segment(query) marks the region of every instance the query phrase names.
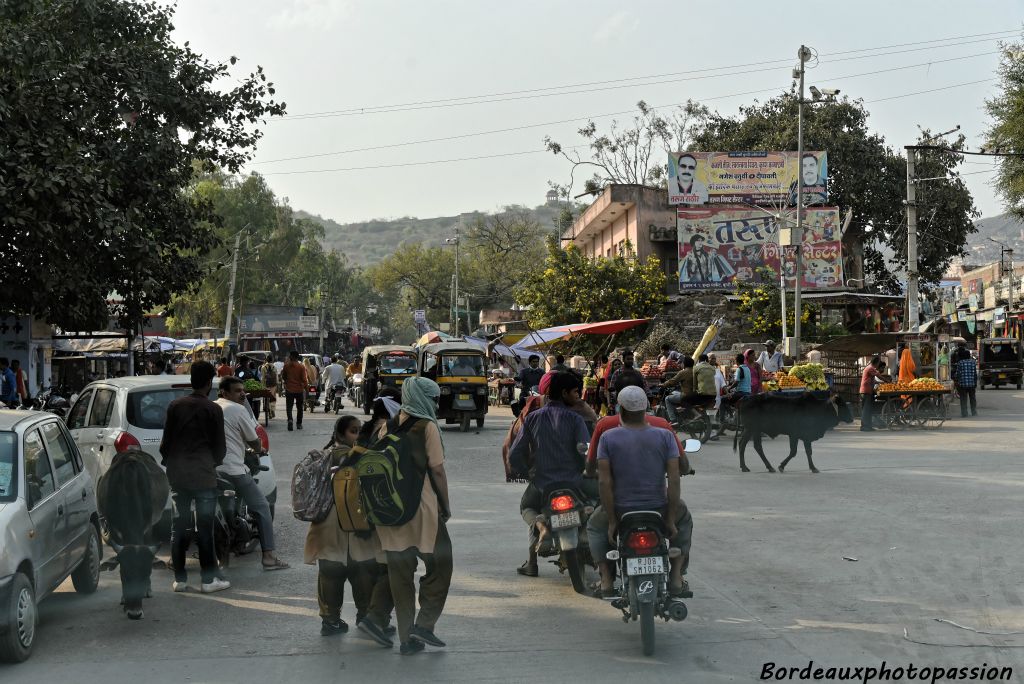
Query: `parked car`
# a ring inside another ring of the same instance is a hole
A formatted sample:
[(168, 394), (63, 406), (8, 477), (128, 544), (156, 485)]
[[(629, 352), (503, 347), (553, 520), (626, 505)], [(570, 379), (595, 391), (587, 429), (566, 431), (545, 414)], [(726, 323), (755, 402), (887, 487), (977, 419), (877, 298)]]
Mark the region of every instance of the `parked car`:
[[(83, 389), (68, 415), (67, 426), (82, 454), (87, 468), (95, 481), (108, 470), (115, 454), (125, 451), (131, 447), (139, 447), (159, 464), (162, 458), (159, 452), (168, 405), (175, 399), (191, 393), (192, 389), (187, 379), (179, 376), (137, 376), (94, 381)], [(259, 487), (270, 503), (273, 512), (277, 496), (277, 482), (272, 460), (269, 454), (269, 440), (263, 425), (257, 425), (257, 431), (267, 454), (260, 457), (261, 465), (269, 467), (256, 478)], [(155, 529), (157, 539), (169, 539), (172, 514), (171, 502), (169, 498), (163, 518)], [(219, 381), (216, 377), (209, 398), (216, 400)]]
[(29, 657), (34, 646), (38, 621), (37, 604), (70, 577), (77, 592), (89, 595), (97, 589), (102, 555), (99, 520), (93, 482), (79, 451), (62, 421), (50, 412), (2, 410), (0, 414), (0, 662), (21, 662)]

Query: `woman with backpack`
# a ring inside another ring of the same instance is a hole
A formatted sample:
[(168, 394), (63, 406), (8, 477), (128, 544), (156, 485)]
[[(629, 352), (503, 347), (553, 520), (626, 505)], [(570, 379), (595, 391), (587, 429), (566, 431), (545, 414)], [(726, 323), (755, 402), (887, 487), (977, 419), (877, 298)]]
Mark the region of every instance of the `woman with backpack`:
[[(371, 610), (377, 576), (377, 556), (382, 554), (380, 543), (376, 533), (350, 533), (342, 530), (336, 510), (334, 506), (322, 522), (311, 523), (305, 543), (304, 563), (318, 565), (317, 597), (322, 621), (321, 634), (325, 636), (347, 633), (348, 625), (341, 617), (345, 581), (349, 582), (357, 612), (357, 626)], [(343, 466), (357, 440), (362, 423), (355, 416), (347, 415), (337, 421), (332, 439), (326, 447), (334, 467)], [(386, 625), (390, 610), (387, 597), (380, 597), (383, 615), (381, 632), (385, 637), (386, 645), (392, 645), (388, 635), (394, 634), (394, 628)]]
[[(411, 655), (422, 651), (425, 644), (442, 648), (446, 645), (434, 633), (434, 627), (444, 608), (453, 572), (452, 544), (445, 525), (450, 516), (447, 479), (444, 467), (444, 447), (436, 417), (436, 402), (441, 393), (438, 385), (428, 378), (412, 377), (403, 383), (401, 411), (398, 416), (388, 427), (388, 432), (402, 441), (402, 446), (408, 448), (419, 471), (424, 473), (422, 492), (418, 508), (410, 521), (391, 527), (377, 526), (377, 533), (386, 556), (389, 581), (397, 619), (402, 655)], [(375, 638), (385, 617), (376, 606), (358, 626)], [(426, 571), (420, 582), (419, 600), (420, 612), (416, 614), (417, 595), (413, 578), (420, 558), (424, 561)]]

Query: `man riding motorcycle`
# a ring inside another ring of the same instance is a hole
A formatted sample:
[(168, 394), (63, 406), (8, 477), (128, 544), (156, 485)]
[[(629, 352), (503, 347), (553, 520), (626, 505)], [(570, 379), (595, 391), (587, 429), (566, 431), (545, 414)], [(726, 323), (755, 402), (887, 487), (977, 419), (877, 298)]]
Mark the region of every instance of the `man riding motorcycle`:
[(645, 390), (631, 385), (619, 392), (618, 403), (622, 426), (603, 433), (597, 452), (601, 505), (590, 517), (586, 525), (591, 553), (598, 562), (601, 575), (600, 597), (614, 597), (612, 566), (606, 558), (610, 545), (615, 543), (618, 520), (623, 513), (644, 510), (660, 512), (664, 519), (665, 532), (672, 548), (679, 548), (682, 553), (671, 560), (669, 591), (672, 597), (690, 597), (692, 593), (682, 576), (688, 566), (690, 541), (692, 534), (692, 519), (680, 496), (680, 460), (677, 442), (670, 431), (648, 425), (646, 418), (648, 401)]
[[(326, 406), (327, 410), (331, 409), (331, 402), (339, 391), (343, 397), (346, 371), (345, 367), (339, 364), (339, 357), (336, 355), (331, 358), (331, 362), (323, 371), (321, 377), (324, 386), (327, 390), (328, 394), (327, 402)], [(345, 408), (342, 402), (340, 408)]]
[[(545, 522), (542, 512), (545, 488), (560, 482), (581, 491), (587, 498), (596, 499), (597, 491), (593, 480), (583, 480), (585, 444), (589, 441), (589, 432), (583, 418), (570, 408), (580, 401), (580, 380), (573, 373), (556, 373), (551, 376), (546, 406), (528, 413), (509, 453), (509, 461), (513, 470), (522, 474), (529, 473), (530, 483), (524, 492), (520, 506), (523, 519), (538, 538), (542, 533)], [(538, 576), (537, 550), (531, 539), (528, 560), (516, 570), (521, 575), (533, 577)]]

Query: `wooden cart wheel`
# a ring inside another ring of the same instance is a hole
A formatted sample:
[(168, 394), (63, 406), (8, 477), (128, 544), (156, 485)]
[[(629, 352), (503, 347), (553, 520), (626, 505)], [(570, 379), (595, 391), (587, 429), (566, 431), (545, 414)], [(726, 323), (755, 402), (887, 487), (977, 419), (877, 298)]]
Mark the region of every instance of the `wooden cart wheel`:
[(900, 405), (901, 400), (897, 397), (886, 399), (881, 411), (881, 420), (885, 427), (891, 430), (901, 430), (907, 427), (902, 409)]

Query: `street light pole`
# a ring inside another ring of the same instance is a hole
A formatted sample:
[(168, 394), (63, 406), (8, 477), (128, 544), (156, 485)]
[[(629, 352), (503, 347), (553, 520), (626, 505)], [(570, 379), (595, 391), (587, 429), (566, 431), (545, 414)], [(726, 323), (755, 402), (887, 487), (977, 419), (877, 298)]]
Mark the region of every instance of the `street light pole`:
[(446, 244), (454, 244), (456, 250), (455, 261), (454, 284), (454, 329), (453, 336), (458, 338), (459, 334), (459, 273), (460, 251), (460, 236), (459, 225), (456, 225), (455, 233), (455, 237), (446, 239)]
[(802, 261), (802, 253), (804, 241), (803, 224), (803, 179), (802, 168), (803, 146), (803, 119), (805, 72), (805, 63), (811, 56), (811, 52), (806, 46), (801, 45), (798, 55), (799, 61), (798, 71), (799, 83), (798, 108), (798, 140), (797, 163), (797, 190), (796, 205), (797, 213), (796, 240), (797, 244), (795, 270), (794, 305), (794, 346), (793, 355), (796, 359), (800, 359), (801, 329), (801, 318), (802, 311), (801, 300), (803, 268)]

